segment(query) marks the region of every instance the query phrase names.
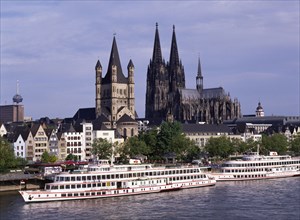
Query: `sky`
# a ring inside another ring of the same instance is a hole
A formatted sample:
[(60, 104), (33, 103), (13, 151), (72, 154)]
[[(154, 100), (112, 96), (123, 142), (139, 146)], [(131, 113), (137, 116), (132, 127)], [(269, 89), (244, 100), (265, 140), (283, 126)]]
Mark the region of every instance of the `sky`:
[(131, 58), (135, 67), (135, 105), (139, 117), (145, 117), (146, 78), (147, 68), (152, 57), (156, 21), (158, 25), (163, 58), (169, 61), (173, 24), (175, 28), (179, 55), (185, 70), (186, 88), (196, 89), (196, 81), (198, 58), (200, 57), (205, 88), (223, 87), (232, 99), (236, 98), (240, 101), (242, 114), (254, 114), (259, 101), (264, 109), (266, 115), (300, 116), (300, 71), (299, 56), (300, 4), (298, 0), (246, 1), (88, 1), (11, 1), (1, 0), (1, 48), (0, 105), (8, 105), (13, 103), (12, 98), (17, 92), (17, 81), (19, 81), (19, 92), (22, 96), (26, 115), (38, 119), (42, 117), (57, 118), (72, 117), (79, 108), (95, 107), (95, 66), (98, 58), (106, 74), (113, 38), (115, 34), (123, 71), (127, 77), (127, 64)]

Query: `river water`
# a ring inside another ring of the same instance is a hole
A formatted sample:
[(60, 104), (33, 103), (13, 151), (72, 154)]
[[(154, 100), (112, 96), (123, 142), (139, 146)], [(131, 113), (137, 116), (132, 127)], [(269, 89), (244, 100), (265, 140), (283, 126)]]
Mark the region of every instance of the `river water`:
[(126, 220), (137, 219), (143, 219), (147, 220), (158, 219), (210, 219), (215, 220), (219, 219), (226, 220), (245, 219), (300, 220), (300, 177), (265, 180), (259, 180), (232, 182), (218, 182), (216, 186), (210, 187), (187, 189), (177, 191), (124, 197), (69, 201), (25, 204), (21, 196), (16, 192), (12, 192), (0, 193), (0, 220), (8, 220), (12, 219), (17, 220), (49, 220), (53, 219), (58, 220), (80, 220), (87, 219), (91, 220), (106, 219), (122, 219)]

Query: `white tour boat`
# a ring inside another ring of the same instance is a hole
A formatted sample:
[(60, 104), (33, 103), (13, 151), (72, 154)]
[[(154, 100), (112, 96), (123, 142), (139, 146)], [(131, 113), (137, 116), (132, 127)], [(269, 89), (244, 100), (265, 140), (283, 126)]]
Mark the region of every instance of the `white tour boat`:
[(89, 165), (87, 171), (75, 171), (71, 173), (65, 173), (63, 172), (55, 176), (54, 182), (46, 183), (44, 190), (33, 190), (19, 191), (26, 203), (27, 202), (40, 202), (65, 200), (86, 199), (135, 195), (139, 194), (160, 192), (197, 187), (212, 186), (216, 184), (216, 180), (201, 170), (199, 166), (161, 167), (153, 167), (149, 164), (123, 165), (109, 165), (108, 161), (102, 160), (97, 164)]
[(215, 177), (216, 181), (226, 181), (249, 180), (265, 179), (276, 178), (291, 177), (300, 175), (300, 157), (293, 158), (288, 155), (279, 155), (275, 152), (270, 152), (270, 156), (263, 156), (258, 154), (258, 152), (253, 152), (248, 155), (243, 156), (242, 160), (231, 160), (223, 163), (220, 168), (215, 171), (212, 171), (212, 176)]

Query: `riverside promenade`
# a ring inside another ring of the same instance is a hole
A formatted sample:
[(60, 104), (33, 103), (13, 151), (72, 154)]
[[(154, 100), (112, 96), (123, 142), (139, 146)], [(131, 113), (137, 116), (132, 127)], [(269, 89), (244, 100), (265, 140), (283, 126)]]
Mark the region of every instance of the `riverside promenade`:
[(25, 175), (23, 171), (15, 170), (13, 172), (2, 174), (0, 174), (0, 192), (7, 191), (19, 190), (32, 189), (37, 189), (41, 188), (44, 184), (44, 180), (37, 174), (26, 174)]

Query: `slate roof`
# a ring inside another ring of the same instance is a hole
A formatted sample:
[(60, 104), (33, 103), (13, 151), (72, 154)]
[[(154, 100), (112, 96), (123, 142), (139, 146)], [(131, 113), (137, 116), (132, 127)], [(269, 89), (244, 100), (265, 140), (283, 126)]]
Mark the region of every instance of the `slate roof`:
[(61, 132), (77, 132), (74, 128), (72, 124), (68, 123), (63, 123), (65, 124), (61, 124), (60, 131)]
[(96, 120), (95, 119), (96, 117), (95, 108), (82, 108), (78, 109), (78, 110), (73, 117), (73, 118), (76, 122), (78, 119), (84, 119), (88, 121)]
[(92, 122), (93, 126), (93, 130), (110, 130), (107, 127), (104, 123), (108, 123), (109, 121), (107, 117), (105, 115), (101, 114), (97, 119)]
[(181, 93), (181, 97), (183, 100), (192, 99), (200, 99), (201, 97), (199, 92), (197, 91), (199, 90), (193, 89), (179, 89), (180, 95)]
[(17, 141), (18, 137), (21, 135), (24, 141), (27, 140), (28, 134), (29, 136), (30, 129), (26, 126), (18, 126), (17, 128), (16, 126), (12, 133), (11, 132), (7, 138), (10, 142), (14, 142)]
[(296, 116), (265, 116), (261, 117), (244, 117), (232, 120), (228, 120), (224, 121), (224, 124), (239, 124), (244, 123), (263, 124), (271, 124), (275, 126), (281, 125), (292, 124), (300, 124), (300, 117)]
[(117, 121), (117, 125), (118, 123), (129, 122), (137, 122), (137, 121), (133, 119), (129, 116), (126, 114), (125, 114)]
[(222, 124), (217, 125), (209, 124), (182, 124), (182, 129), (184, 133), (232, 133), (230, 128), (226, 125)]
[(202, 93), (202, 97), (207, 99), (212, 98), (224, 98), (226, 95), (224, 89), (221, 87), (217, 87), (219, 88), (213, 88), (203, 89)]
[(126, 83), (128, 82), (127, 78), (124, 75), (122, 71), (122, 69), (119, 55), (116, 40), (114, 36), (113, 40), (111, 52), (108, 67), (107, 72), (105, 76), (102, 81), (102, 84), (109, 84), (111, 83), (112, 69), (112, 65), (116, 65), (117, 67), (117, 83)]
[(39, 124), (33, 124), (33, 127), (32, 125), (31, 130), (33, 137), (35, 136), (38, 130), (41, 125)]

